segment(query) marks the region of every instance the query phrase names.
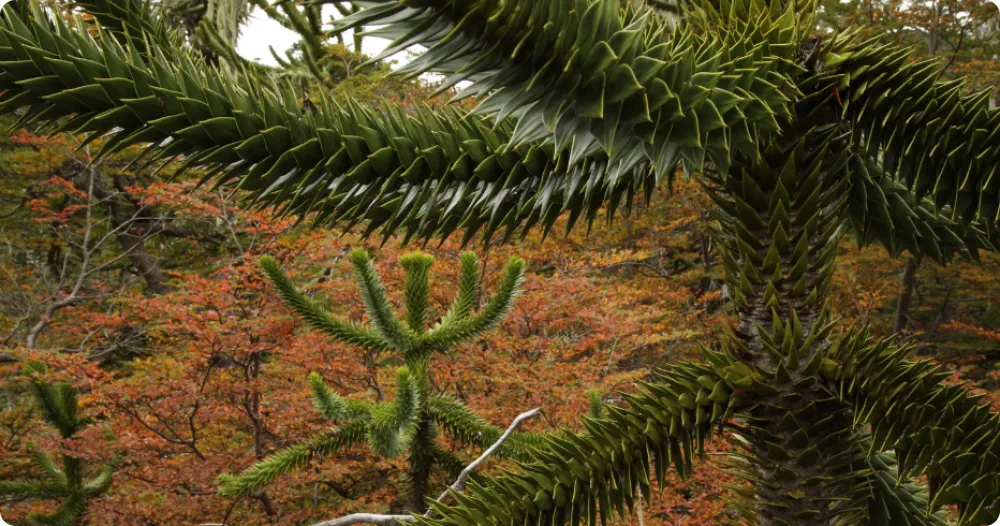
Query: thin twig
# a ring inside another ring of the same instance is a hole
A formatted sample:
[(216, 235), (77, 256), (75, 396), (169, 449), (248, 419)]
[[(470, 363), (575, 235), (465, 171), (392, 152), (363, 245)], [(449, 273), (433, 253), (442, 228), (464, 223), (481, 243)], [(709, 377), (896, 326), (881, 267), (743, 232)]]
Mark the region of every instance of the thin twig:
[(346, 526), (358, 524), (370, 524), (383, 526), (393, 526), (403, 523), (413, 523), (416, 519), (411, 515), (389, 515), (366, 513), (358, 513), (349, 515), (336, 519), (315, 524), (314, 526)]
[[(475, 460), (464, 468), (454, 483), (448, 488), (435, 500), (442, 504), (448, 496), (454, 493), (462, 494), (470, 477), (489, 457), (499, 449), (502, 445), (515, 431), (523, 421), (541, 414), (540, 408), (536, 408), (518, 415), (499, 439), (488, 448)], [(357, 513), (315, 524), (312, 526), (348, 526), (358, 524), (370, 524), (382, 526), (394, 526), (398, 524), (414, 523), (416, 519), (413, 515), (393, 515), (362, 513)], [(431, 517), (431, 511), (427, 511), (425, 517)]]
[(72, 305), (78, 301), (81, 290), (88, 275), (88, 269), (92, 252), (90, 243), (94, 225), (92, 219), (94, 204), (94, 170), (88, 170), (88, 202), (85, 213), (85, 229), (84, 238), (81, 245), (81, 271), (71, 292), (64, 298), (49, 305), (40, 319), (28, 332), (26, 343), (27, 349), (33, 349), (40, 334), (48, 325), (55, 312)]
[(638, 497), (635, 499), (636, 507), (635, 505), (636, 514), (638, 522), (638, 526), (646, 526), (643, 502), (644, 497), (641, 493), (641, 488), (638, 484), (635, 488), (634, 494)]
[(464, 490), (469, 478), (514, 432), (523, 421), (536, 416), (541, 412), (540, 408), (537, 408), (523, 413), (516, 418), (499, 439), (486, 450), (474, 461), (463, 469), (456, 481), (439, 496), (436, 500), (441, 503), (453, 492), (461, 494)]

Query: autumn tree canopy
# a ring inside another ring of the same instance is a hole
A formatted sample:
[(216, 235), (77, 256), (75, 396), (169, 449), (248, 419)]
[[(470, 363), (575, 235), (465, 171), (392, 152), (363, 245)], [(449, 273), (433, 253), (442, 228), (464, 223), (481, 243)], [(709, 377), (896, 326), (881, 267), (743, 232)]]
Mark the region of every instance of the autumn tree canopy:
[[(434, 94), (451, 91), (472, 105), (432, 106), (365, 102), (336, 93), (339, 70), (321, 68), (314, 5), (276, 4), (308, 40), (304, 53), (277, 72), (239, 59), (220, 27), (185, 33), (170, 28), (156, 5), (138, 0), (94, 0), (69, 13), (33, 1), (6, 8), (0, 25), (0, 111), (16, 119), (15, 127), (82, 137), (78, 149), (96, 146), (86, 166), (141, 147), (130, 167), (169, 166), (177, 177), (194, 170), (203, 182), (235, 190), (251, 208), (315, 227), (340, 226), (383, 241), (478, 240), (484, 245), (558, 227), (568, 232), (603, 215), (612, 224), (665, 188), (694, 181), (710, 199), (701, 210), (715, 221), (711, 235), (730, 321), (715, 325), (701, 356), (669, 361), (581, 426), (545, 434), (510, 471), (473, 481), (453, 506), (429, 501), (432, 513), (411, 518), (425, 524), (602, 523), (626, 516), (672, 475), (694, 478), (709, 446), (727, 443), (723, 464), (734, 480), (728, 502), (751, 525), (987, 524), (1000, 513), (1000, 416), (932, 361), (911, 359), (912, 346), (873, 335), (865, 324), (849, 330), (837, 324), (831, 294), (843, 239), (943, 264), (996, 251), (1000, 188), (994, 181), (1000, 158), (1000, 110), (991, 109), (991, 91), (967, 92), (964, 81), (942, 79), (939, 58), (915, 60), (911, 49), (856, 28), (815, 1), (635, 2), (616, 0), (383, 0), (345, 9), (332, 32), (368, 28), (393, 42), (367, 65), (408, 49), (417, 53), (396, 75), (442, 75)], [(180, 431), (164, 416), (142, 418), (149, 399), (141, 389), (116, 404), (149, 432), (207, 462), (196, 424), (202, 401), (188, 400), (187, 427)], [(254, 430), (254, 452), (262, 456), (261, 366), (269, 360), (270, 348), (226, 358), (244, 372), (234, 393)], [(246, 492), (271, 516), (277, 513), (268, 492)], [(92, 174), (83, 179), (88, 202), (98, 199)], [(948, 35), (934, 25), (932, 55)], [(428, 394), (417, 388), (415, 407), (428, 407)], [(197, 389), (201, 395), (215, 366), (214, 361)]]

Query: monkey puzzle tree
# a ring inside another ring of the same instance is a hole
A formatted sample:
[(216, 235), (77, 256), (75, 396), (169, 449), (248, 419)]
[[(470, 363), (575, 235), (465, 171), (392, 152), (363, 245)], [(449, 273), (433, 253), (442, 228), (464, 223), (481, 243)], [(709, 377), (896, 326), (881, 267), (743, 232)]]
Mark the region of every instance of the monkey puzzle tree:
[[(205, 170), (213, 181), (245, 190), (260, 205), (325, 224), (365, 225), (365, 234), (401, 232), (405, 240), (453, 234), (511, 237), (538, 225), (547, 232), (564, 213), (570, 226), (624, 209), (681, 170), (698, 178), (714, 198), (728, 293), (736, 315), (718, 351), (706, 351), (704, 363), (675, 363), (599, 420), (584, 419), (585, 431), (552, 436), (519, 471), (471, 487), (454, 508), (433, 504), (434, 516), (413, 519), (438, 525), (605, 522), (648, 495), (652, 470), (658, 481), (671, 466), (683, 476), (693, 470), (705, 440), (722, 437), (738, 446), (726, 462), (750, 483), (733, 489), (734, 503), (752, 525), (941, 524), (940, 511), (953, 504), (959, 524), (982, 524), (1000, 513), (1000, 418), (929, 363), (908, 361), (908, 349), (871, 338), (865, 329), (837, 332), (825, 299), (840, 240), (846, 237), (942, 262), (994, 248), (1000, 201), (1000, 111), (988, 109), (988, 94), (962, 95), (962, 82), (938, 82), (935, 62), (910, 62), (906, 50), (857, 39), (857, 31), (815, 34), (813, 1), (713, 0), (674, 3), (670, 15), (626, 0), (381, 0), (340, 21), (337, 30), (364, 25), (392, 41), (385, 55), (419, 45), (426, 49), (399, 70), (403, 74), (438, 73), (480, 103), (472, 112), (365, 108), (349, 101), (323, 100), (317, 109), (301, 109), (293, 90), (250, 73), (228, 73), (205, 65), (190, 49), (174, 47), (137, 14), (92, 31), (84, 23), (70, 24), (35, 5), (7, 11), (0, 29), (0, 109), (20, 115), (22, 124), (106, 137), (105, 153), (144, 142), (149, 162), (175, 159)], [(119, 0), (121, 10), (146, 14), (142, 2)]]
[[(507, 264), (495, 295), (477, 312), (476, 307), (482, 293), (478, 260), (474, 253), (467, 252), (461, 255), (458, 291), (449, 309), (437, 323), (428, 329), (431, 255), (416, 252), (399, 259), (406, 275), (404, 300), (405, 318), (397, 318), (367, 251), (354, 248), (350, 258), (372, 328), (334, 318), (321, 306), (298, 290), (282, 272), (273, 258), (262, 258), (262, 267), (287, 305), (316, 329), (339, 341), (362, 348), (384, 359), (401, 359), (405, 366), (398, 369), (396, 394), (392, 402), (370, 403), (342, 397), (327, 386), (318, 374), (312, 372), (309, 381), (316, 408), (337, 427), (274, 454), (237, 475), (221, 477), (221, 493), (226, 496), (251, 495), (283, 473), (302, 467), (314, 456), (328, 456), (360, 442), (367, 442), (375, 454), (384, 458), (392, 458), (408, 451), (412, 509), (423, 511), (433, 468), (442, 468), (453, 477), (465, 467), (461, 459), (438, 443), (439, 430), (457, 441), (487, 448), (504, 432), (491, 426), (456, 399), (446, 395), (433, 394), (430, 388), (431, 357), (478, 336), (495, 325), (510, 308), (518, 292), (524, 269), (524, 261), (513, 257)], [(539, 442), (540, 437), (521, 433), (510, 438), (496, 454), (505, 458), (527, 458), (528, 445)]]
[[(33, 460), (45, 477), (43, 481), (32, 480), (0, 481), (0, 497), (5, 495), (20, 499), (35, 498), (63, 499), (60, 506), (50, 514), (32, 513), (28, 515), (29, 523), (48, 526), (69, 526), (76, 523), (84, 515), (89, 500), (98, 497), (111, 487), (114, 463), (105, 464), (96, 476), (88, 480), (81, 459), (65, 453), (61, 455), (61, 467), (45, 452), (39, 451), (33, 454)], [(68, 384), (34, 382), (32, 389), (38, 407), (45, 421), (57, 429), (61, 438), (65, 440), (72, 439), (82, 429), (91, 423), (91, 419), (81, 417), (78, 413), (77, 390)]]

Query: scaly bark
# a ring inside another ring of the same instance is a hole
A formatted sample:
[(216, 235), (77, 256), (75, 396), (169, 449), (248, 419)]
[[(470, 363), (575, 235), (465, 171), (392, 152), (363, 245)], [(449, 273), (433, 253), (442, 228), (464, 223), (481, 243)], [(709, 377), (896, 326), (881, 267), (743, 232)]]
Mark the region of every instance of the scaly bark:
[(408, 357), (406, 361), (411, 374), (415, 381), (419, 395), (419, 407), (416, 427), (411, 442), (409, 461), (410, 493), (410, 511), (423, 514), (427, 509), (426, 499), (430, 493), (430, 476), (435, 464), (435, 452), (438, 432), (428, 407), (429, 393), (428, 362), (428, 356), (421, 351), (416, 356)]
[(837, 241), (841, 238), (845, 192), (844, 159), (832, 152), (841, 146), (834, 134), (804, 131), (802, 140), (772, 144), (760, 159), (739, 163), (729, 173), (708, 182), (719, 205), (718, 217), (722, 225), (719, 240), (726, 267), (726, 280), (736, 308), (737, 321), (728, 339), (728, 351), (753, 370), (759, 383), (752, 387), (743, 431), (736, 435), (746, 452), (734, 458), (733, 467), (756, 484), (739, 506), (749, 522), (760, 526), (799, 525), (833, 526), (838, 523), (839, 510), (836, 498), (850, 493), (851, 451), (842, 457), (837, 456), (862, 437), (852, 429), (852, 418), (847, 406), (837, 400), (818, 373), (831, 343), (827, 336), (831, 320), (823, 302), (830, 283)]

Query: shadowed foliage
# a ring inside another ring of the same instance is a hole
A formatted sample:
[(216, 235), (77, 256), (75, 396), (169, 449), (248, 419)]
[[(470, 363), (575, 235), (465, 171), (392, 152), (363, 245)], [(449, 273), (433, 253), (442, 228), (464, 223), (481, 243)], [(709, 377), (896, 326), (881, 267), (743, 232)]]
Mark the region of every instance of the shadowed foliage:
[[(61, 499), (61, 505), (50, 514), (34, 513), (28, 515), (29, 523), (47, 526), (69, 526), (78, 522), (85, 513), (88, 501), (108, 491), (111, 487), (114, 463), (105, 464), (94, 477), (88, 479), (82, 460), (67, 453), (61, 454), (59, 463), (45, 452), (37, 451), (31, 457), (44, 478), (9, 481), (0, 481), (0, 494), (19, 499)], [(32, 388), (39, 411), (46, 422), (57, 430), (63, 440), (74, 439), (79, 431), (90, 424), (90, 419), (79, 416), (76, 389), (67, 384), (34, 382)]]

